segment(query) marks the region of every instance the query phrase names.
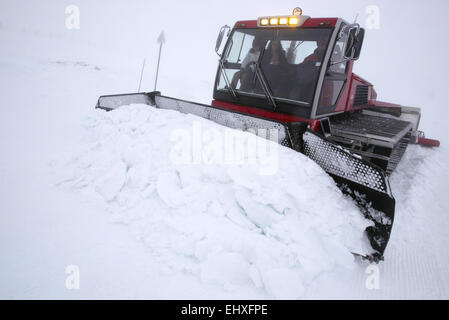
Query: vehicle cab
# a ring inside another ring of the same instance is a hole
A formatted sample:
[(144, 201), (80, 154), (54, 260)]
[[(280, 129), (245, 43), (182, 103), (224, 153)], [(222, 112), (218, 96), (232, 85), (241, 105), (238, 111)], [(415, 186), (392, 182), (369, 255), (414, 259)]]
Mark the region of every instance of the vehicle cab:
[[(228, 26), (222, 27), (217, 40), (216, 50), (220, 57), (214, 88), (213, 106), (286, 122), (311, 121), (367, 105), (370, 99), (376, 97), (371, 85), (360, 78), (356, 79), (363, 89), (351, 86), (356, 76), (352, 74), (353, 62), (359, 58), (365, 31), (356, 24), (350, 24), (340, 18), (311, 18), (302, 14), (300, 9), (296, 8), (293, 15), (260, 17), (256, 20), (238, 21), (232, 30)], [(221, 43), (226, 34), (229, 38), (220, 53)]]

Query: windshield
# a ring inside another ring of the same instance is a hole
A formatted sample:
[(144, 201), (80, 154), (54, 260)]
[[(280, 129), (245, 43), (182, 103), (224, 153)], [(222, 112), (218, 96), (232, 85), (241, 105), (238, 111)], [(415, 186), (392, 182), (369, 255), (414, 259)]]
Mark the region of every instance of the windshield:
[[(312, 103), (316, 85), (331, 34), (333, 29), (259, 29), (236, 29), (233, 33), (223, 57), (223, 68), (217, 83), (217, 89), (229, 92), (235, 92), (240, 95), (258, 96), (264, 98), (268, 97), (263, 82), (268, 84), (269, 93), (278, 101), (288, 102), (310, 107)], [(258, 75), (258, 68), (262, 74), (262, 81)]]

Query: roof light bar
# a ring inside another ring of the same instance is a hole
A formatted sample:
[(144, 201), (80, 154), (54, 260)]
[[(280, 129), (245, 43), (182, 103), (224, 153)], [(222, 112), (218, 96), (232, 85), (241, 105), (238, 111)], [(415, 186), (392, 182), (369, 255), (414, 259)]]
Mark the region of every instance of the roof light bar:
[(266, 17), (262, 17), (258, 19), (258, 27), (299, 27), (304, 24), (305, 21), (311, 17), (307, 16), (303, 16), (297, 15), (290, 16), (286, 15), (288, 16), (278, 16)]

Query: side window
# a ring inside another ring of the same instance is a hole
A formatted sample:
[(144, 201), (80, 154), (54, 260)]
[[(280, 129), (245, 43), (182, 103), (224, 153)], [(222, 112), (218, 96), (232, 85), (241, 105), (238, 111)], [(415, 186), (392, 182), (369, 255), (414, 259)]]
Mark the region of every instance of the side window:
[[(217, 89), (226, 89), (228, 82), (234, 89), (239, 89), (241, 84), (239, 80), (240, 70), (240, 65), (250, 50), (251, 50), (253, 41), (255, 37), (253, 35), (236, 31), (233, 35), (230, 46), (227, 50), (226, 56), (225, 60), (228, 65), (224, 70), (224, 74), (220, 72), (220, 76), (218, 84)], [(226, 75), (227, 81), (225, 78)]]
[(230, 63), (241, 63), (246, 55), (252, 47), (252, 43), (254, 39), (254, 36), (247, 34), (239, 32), (235, 32), (232, 38), (232, 44), (228, 52), (227, 56), (226, 61)]
[(333, 53), (331, 57), (331, 64), (330, 71), (344, 74), (346, 71), (347, 61), (344, 61), (343, 53), (345, 48), (345, 46), (347, 39), (347, 34), (337, 41)]

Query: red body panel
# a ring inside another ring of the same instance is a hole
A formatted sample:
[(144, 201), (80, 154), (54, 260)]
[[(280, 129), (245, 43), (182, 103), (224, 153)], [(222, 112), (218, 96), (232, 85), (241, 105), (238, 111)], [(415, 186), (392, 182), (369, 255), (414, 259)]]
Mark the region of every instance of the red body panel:
[(440, 147), (440, 141), (436, 140), (430, 139), (419, 137), (418, 140), (418, 144), (423, 146), (432, 147)]
[(339, 18), (311, 18), (307, 20), (306, 20), (302, 27), (335, 27), (337, 23), (338, 19)]
[[(359, 110), (369, 107), (373, 101), (372, 97), (373, 93), (373, 85), (359, 76), (353, 73), (352, 73), (350, 77), (350, 89), (349, 96), (347, 100), (346, 105), (345, 112), (347, 112)], [(358, 85), (368, 85), (369, 87), (368, 98), (368, 104), (365, 106), (356, 107), (356, 108), (353, 107), (354, 103), (354, 99), (356, 94), (356, 90)]]
[(257, 20), (245, 20), (243, 21), (237, 21), (234, 27), (235, 28), (257, 28), (258, 25)]
[(307, 122), (312, 123), (313, 121), (306, 119), (294, 116), (282, 114), (266, 110), (264, 110), (252, 107), (235, 104), (221, 101), (217, 100), (212, 100), (212, 106), (222, 109), (227, 110), (239, 112), (239, 113), (253, 115), (262, 118), (266, 119), (279, 121), (284, 123), (303, 122)]

